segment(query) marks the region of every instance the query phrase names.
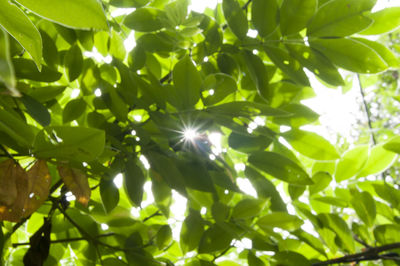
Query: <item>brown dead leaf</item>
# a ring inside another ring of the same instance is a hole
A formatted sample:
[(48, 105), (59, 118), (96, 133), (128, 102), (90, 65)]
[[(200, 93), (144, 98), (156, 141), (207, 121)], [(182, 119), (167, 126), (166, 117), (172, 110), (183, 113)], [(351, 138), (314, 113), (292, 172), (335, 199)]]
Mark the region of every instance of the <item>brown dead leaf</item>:
[(38, 209), (45, 201), (48, 197), (51, 183), (51, 178), (46, 161), (42, 160), (38, 160), (29, 170), (27, 173), (28, 177), (29, 195), (24, 207), (25, 210), (24, 217), (26, 217), (30, 215)]
[(75, 199), (87, 208), (88, 203), (90, 199), (91, 192), (86, 175), (81, 171), (79, 169), (71, 168), (67, 166), (62, 166), (58, 166), (58, 171), (64, 183), (67, 187), (73, 194), (77, 198)]
[(18, 222), (24, 215), (24, 205), (29, 196), (28, 176), (24, 169), (20, 165), (16, 163), (11, 159), (0, 164), (0, 221), (5, 220), (13, 222)]

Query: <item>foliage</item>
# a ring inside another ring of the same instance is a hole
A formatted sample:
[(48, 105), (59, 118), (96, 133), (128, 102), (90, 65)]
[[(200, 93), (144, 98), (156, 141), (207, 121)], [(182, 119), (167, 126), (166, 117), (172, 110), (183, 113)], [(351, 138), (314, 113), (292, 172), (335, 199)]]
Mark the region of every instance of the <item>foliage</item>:
[[(399, 225), (400, 195), (395, 185), (373, 177), (390, 168), (397, 159), (399, 136), (387, 141), (383, 139), (372, 145), (358, 145), (343, 152), (319, 135), (300, 128), (305, 125), (318, 123), (318, 115), (300, 101), (314, 95), (308, 78), (313, 74), (323, 83), (333, 87), (346, 85), (339, 68), (361, 74), (375, 74), (400, 66), (397, 57), (384, 44), (368, 39), (368, 35), (384, 33), (395, 29), (400, 23), (397, 8), (371, 13), (376, 0), (224, 0), (213, 10), (207, 9), (204, 13), (188, 12), (188, 0), (93, 0), (47, 1), (18, 0), (0, 2), (0, 33), (0, 157), (0, 254), (6, 265), (154, 265), (312, 265), (381, 260), (387, 265), (398, 265), (400, 244)], [(171, 207), (179, 201), (187, 204), (182, 221)], [(135, 7), (131, 14), (112, 17), (113, 9)], [(253, 185), (256, 195), (251, 196), (241, 190), (243, 181)], [(132, 51), (125, 50), (124, 40), (136, 43)], [(212, 136), (220, 136), (221, 147)], [(115, 179), (122, 178), (122, 187)], [(397, 89), (391, 97), (397, 98)]]

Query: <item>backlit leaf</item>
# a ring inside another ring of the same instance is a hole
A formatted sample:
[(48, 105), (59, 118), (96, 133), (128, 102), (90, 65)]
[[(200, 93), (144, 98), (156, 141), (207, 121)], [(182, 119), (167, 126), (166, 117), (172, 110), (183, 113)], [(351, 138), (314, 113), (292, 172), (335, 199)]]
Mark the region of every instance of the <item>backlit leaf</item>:
[(49, 112), (47, 108), (35, 99), (29, 96), (24, 94), (21, 98), (21, 100), (30, 116), (33, 118), (44, 127), (49, 125), (51, 121), (51, 117)]
[(161, 19), (161, 16), (163, 16), (163, 11), (155, 8), (147, 7), (142, 7), (144, 8), (139, 8), (130, 14), (125, 18), (124, 23), (127, 27), (137, 31), (147, 32), (154, 31), (161, 29), (163, 26)]
[(86, 109), (86, 103), (84, 99), (80, 98), (78, 99), (74, 99), (68, 102), (64, 108), (62, 115), (63, 117), (63, 123), (66, 123), (74, 120), (78, 118), (83, 114)]
[(339, 161), (336, 167), (335, 180), (338, 182), (348, 179), (354, 176), (362, 169), (366, 162), (368, 158), (368, 153), (369, 149), (368, 145), (361, 145), (363, 146), (358, 146), (346, 152)]
[(397, 157), (397, 155), (393, 152), (386, 150), (383, 145), (377, 145), (371, 149), (369, 157), (361, 171), (361, 172), (356, 175), (359, 177), (365, 177), (365, 176), (377, 174), (385, 170), (390, 167)]
[(9, 37), (7, 33), (2, 29), (0, 31), (0, 81), (5, 83), (5, 84), (8, 88), (12, 94), (17, 95), (19, 94), (15, 87), (16, 84), (15, 79), (14, 69), (12, 64), (11, 59), (9, 48)]
[(298, 229), (303, 223), (303, 221), (299, 218), (297, 216), (291, 215), (285, 212), (274, 212), (269, 214), (268, 214), (259, 218), (257, 222), (257, 225), (261, 227), (263, 229), (269, 230), (275, 227), (276, 227), (290, 231), (292, 231)]
[(77, 77), (78, 78), (82, 71), (83, 67), (83, 58), (82, 53), (78, 45), (74, 44), (68, 51), (65, 56), (64, 60), (64, 64), (66, 68), (67, 75), (70, 82), (74, 81)]
[(118, 204), (119, 200), (119, 192), (113, 181), (114, 180), (104, 180), (100, 181), (100, 194), (103, 205), (106, 212), (106, 213), (110, 213)]
[(317, 0), (284, 0), (280, 12), (280, 25), (281, 31), (283, 35), (289, 35), (294, 34), (306, 27), (308, 21), (312, 18), (317, 8)]
[(239, 39), (243, 39), (246, 35), (248, 30), (248, 22), (244, 12), (241, 7), (238, 1), (236, 0), (223, 0), (222, 5), (224, 15), (228, 23), (229, 27), (232, 31)]
[(263, 37), (267, 36), (276, 30), (279, 13), (278, 5), (276, 0), (253, 0), (252, 9), (252, 22), (257, 31), (259, 35)]
[(143, 186), (145, 181), (145, 177), (141, 169), (137, 166), (135, 161), (133, 160), (129, 160), (126, 164), (125, 181), (125, 187), (129, 198), (135, 205), (140, 206), (143, 196)]
[(391, 31), (400, 26), (400, 7), (389, 7), (391, 8), (386, 8), (368, 15), (369, 18), (373, 20), (372, 24), (366, 29), (361, 32), (359, 32), (359, 34), (366, 35), (375, 35), (380, 34)]
[(371, 195), (368, 192), (364, 191), (365, 192), (360, 192), (352, 193), (352, 196), (351, 203), (358, 216), (367, 226), (371, 227), (373, 224), (376, 217), (376, 209), (375, 202)]

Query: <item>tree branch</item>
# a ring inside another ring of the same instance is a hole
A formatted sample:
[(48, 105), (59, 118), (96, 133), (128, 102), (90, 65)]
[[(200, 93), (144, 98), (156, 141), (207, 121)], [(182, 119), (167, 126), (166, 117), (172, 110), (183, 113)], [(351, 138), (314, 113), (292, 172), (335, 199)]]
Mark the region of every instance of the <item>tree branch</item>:
[[(50, 243), (63, 243), (67, 242), (82, 241), (87, 239), (85, 238), (81, 237), (79, 238), (75, 238), (59, 239), (50, 241)], [(19, 246), (30, 245), (30, 242), (25, 242), (23, 243), (13, 243), (12, 245), (14, 248)], [(116, 234), (114, 233), (108, 233), (106, 234), (102, 234), (95, 237), (98, 238), (111, 236), (113, 236)]]
[(400, 242), (396, 242), (398, 243), (394, 243), (378, 247), (368, 248), (366, 251), (354, 254), (346, 255), (342, 257), (319, 262), (312, 264), (312, 266), (319, 266), (336, 264), (343, 263), (356, 262), (365, 261), (380, 260), (378, 259), (385, 260), (396, 260), (400, 259), (399, 255), (396, 253), (391, 253), (380, 255), (378, 254), (385, 251), (396, 249), (400, 247)]
[(369, 111), (368, 105), (365, 99), (365, 95), (362, 84), (360, 79), (360, 75), (358, 73), (357, 76), (358, 81), (359, 85), (360, 91), (361, 94), (364, 107), (367, 117), (368, 125), (371, 137), (371, 139), (374, 145), (376, 145), (376, 139), (374, 135), (373, 130), (371, 116), (370, 109)]

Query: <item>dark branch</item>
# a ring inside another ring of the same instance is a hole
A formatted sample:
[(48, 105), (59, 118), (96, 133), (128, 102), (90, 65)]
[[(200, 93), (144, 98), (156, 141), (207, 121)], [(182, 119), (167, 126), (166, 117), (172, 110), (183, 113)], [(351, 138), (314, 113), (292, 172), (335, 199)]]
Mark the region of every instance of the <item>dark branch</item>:
[(362, 84), (360, 79), (360, 75), (358, 74), (357, 73), (357, 77), (359, 84), (360, 92), (361, 94), (364, 107), (367, 117), (368, 125), (371, 137), (371, 139), (374, 145), (376, 145), (376, 139), (374, 135), (373, 130), (371, 116), (370, 109), (369, 111), (368, 105), (365, 99), (365, 95)]
[(397, 260), (400, 258), (397, 253), (393, 253), (385, 254), (380, 255), (379, 253), (386, 251), (395, 249), (400, 248), (400, 242), (396, 242), (398, 243), (394, 243), (373, 248), (370, 248), (363, 252), (358, 253), (344, 256), (339, 258), (323, 261), (312, 264), (312, 266), (317, 266), (330, 265), (342, 263), (357, 262), (364, 261), (383, 260)]
[[(82, 237), (81, 237), (79, 238), (71, 238), (63, 239), (53, 240), (49, 242), (51, 243), (63, 243), (67, 242), (82, 241), (87, 239)], [(14, 248), (19, 246), (30, 245), (30, 242), (25, 242), (23, 243), (13, 243), (12, 245)], [(98, 238), (111, 236), (113, 236), (116, 234), (114, 233), (108, 233), (106, 234), (102, 234), (95, 237)]]

